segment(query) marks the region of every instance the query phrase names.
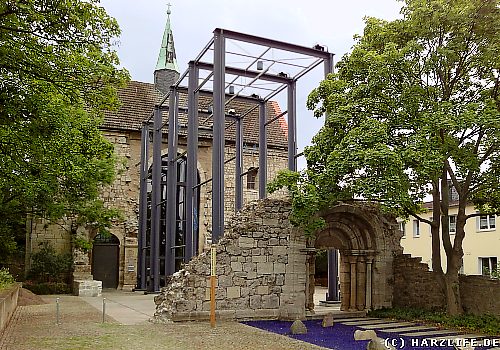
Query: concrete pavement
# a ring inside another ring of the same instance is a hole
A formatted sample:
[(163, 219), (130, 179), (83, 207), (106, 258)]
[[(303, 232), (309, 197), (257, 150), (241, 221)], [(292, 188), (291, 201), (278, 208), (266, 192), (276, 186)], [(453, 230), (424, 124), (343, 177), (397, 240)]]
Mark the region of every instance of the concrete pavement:
[(133, 325), (146, 322), (153, 316), (155, 311), (154, 294), (148, 294), (146, 295), (142, 292), (129, 292), (114, 290), (104, 290), (101, 297), (79, 297), (83, 300), (101, 312), (103, 309), (103, 301), (105, 301), (105, 311), (106, 315), (111, 317), (120, 323), (126, 325)]

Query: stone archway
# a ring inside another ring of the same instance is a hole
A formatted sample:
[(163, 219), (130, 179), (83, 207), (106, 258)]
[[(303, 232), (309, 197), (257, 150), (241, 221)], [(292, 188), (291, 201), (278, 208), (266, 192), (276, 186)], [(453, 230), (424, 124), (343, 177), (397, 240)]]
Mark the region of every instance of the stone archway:
[[(338, 249), (340, 253), (340, 282), (341, 310), (348, 311), (374, 309), (392, 306), (393, 286), (393, 256), (402, 254), (400, 243), (401, 234), (398, 230), (395, 218), (391, 216), (383, 214), (376, 205), (367, 203), (342, 203), (320, 213), (326, 222), (326, 227), (316, 234), (314, 239), (309, 242), (310, 248), (321, 249)], [(314, 291), (314, 285), (309, 285), (307, 292), (309, 298)]]

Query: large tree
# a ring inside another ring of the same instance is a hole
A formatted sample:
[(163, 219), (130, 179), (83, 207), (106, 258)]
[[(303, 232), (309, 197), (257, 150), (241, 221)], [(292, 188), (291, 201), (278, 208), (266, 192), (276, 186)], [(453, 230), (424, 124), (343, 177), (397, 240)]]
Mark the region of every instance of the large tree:
[[(28, 214), (53, 219), (72, 216), (79, 217), (78, 223), (109, 224), (111, 217), (116, 216), (114, 211), (107, 211), (98, 198), (100, 188), (113, 181), (115, 162), (112, 145), (104, 138), (99, 130), (103, 111), (117, 107), (116, 87), (128, 80), (128, 72), (117, 68), (118, 61), (114, 48), (114, 41), (119, 33), (119, 28), (115, 20), (107, 15), (97, 0), (5, 0), (0, 3), (0, 233), (3, 237), (1, 242), (11, 242), (16, 230)], [(5, 251), (13, 245), (6, 244)]]
[[(282, 174), (273, 187), (286, 185), (292, 190), (294, 210), (293, 219), (312, 233), (319, 223), (311, 218), (319, 210), (341, 200), (358, 199), (380, 202), (383, 209), (405, 217), (412, 216), (430, 225), (432, 237), (432, 268), (446, 297), (448, 313), (462, 314), (458, 276), (463, 254), (464, 224), (478, 213), (466, 213), (466, 206), (472, 202), (480, 213), (497, 213), (500, 209), (500, 7), (499, 0), (406, 0), (402, 12), (403, 18), (391, 22), (367, 17), (364, 34), (358, 38), (352, 52), (344, 56), (337, 65), (337, 71), (322, 82), (310, 95), (308, 105), (318, 117), (326, 114), (325, 125), (314, 138), (312, 146), (306, 149), (307, 170), (300, 174)], [(449, 187), (454, 186), (458, 194), (458, 213), (454, 240), (449, 237)], [(422, 202), (431, 196), (433, 205), (432, 219), (422, 218)], [(446, 255), (446, 272), (441, 263), (441, 243)]]

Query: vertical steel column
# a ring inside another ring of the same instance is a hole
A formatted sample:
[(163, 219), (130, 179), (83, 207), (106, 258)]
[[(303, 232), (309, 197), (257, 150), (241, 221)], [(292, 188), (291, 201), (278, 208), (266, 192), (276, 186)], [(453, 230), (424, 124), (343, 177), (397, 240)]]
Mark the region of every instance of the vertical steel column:
[(338, 250), (332, 249), (327, 251), (328, 257), (328, 291), (326, 297), (326, 301), (338, 301)]
[(260, 101), (259, 112), (259, 199), (264, 199), (267, 195), (266, 191), (267, 181), (267, 139), (266, 116), (266, 105), (265, 101)]
[(196, 246), (194, 241), (195, 237), (194, 230), (194, 220), (195, 222), (194, 210), (197, 203), (194, 202), (194, 193), (193, 188), (197, 183), (197, 163), (198, 141), (198, 94), (196, 90), (198, 86), (199, 71), (192, 60), (189, 64), (188, 97), (188, 124), (187, 147), (187, 167), (186, 190), (186, 235), (185, 262), (187, 263), (197, 253), (193, 250)]
[(175, 244), (176, 228), (177, 196), (177, 165), (176, 156), (177, 158), (178, 133), (177, 92), (176, 88), (172, 86), (170, 89), (169, 104), (168, 127), (168, 155), (167, 178), (166, 209), (166, 232), (165, 255), (165, 276), (169, 276), (175, 272)]
[(149, 132), (149, 127), (147, 123), (144, 123), (141, 130), (141, 149), (140, 172), (140, 188), (139, 211), (138, 257), (137, 262), (137, 289), (146, 290), (146, 242), (147, 220), (147, 187), (148, 165)]
[(297, 171), (297, 163), (296, 156), (297, 152), (296, 133), (296, 82), (292, 82), (288, 84), (288, 104), (287, 108), (288, 124), (288, 166), (289, 170), (293, 171)]
[(236, 116), (236, 121), (235, 128), (236, 126), (235, 139), (236, 139), (235, 144), (236, 149), (235, 162), (235, 211), (241, 210), (243, 203), (243, 183), (241, 173), (242, 175), (243, 151), (243, 132), (242, 128), (243, 124), (243, 120)]
[(156, 106), (154, 111), (153, 142), (153, 158), (152, 181), (152, 187), (151, 220), (151, 235), (150, 239), (151, 245), (150, 258), (151, 256), (150, 269), (151, 281), (148, 290), (154, 292), (159, 291), (159, 269), (160, 263), (159, 259), (160, 233), (161, 201), (161, 176), (162, 168), (161, 164), (162, 128), (162, 115), (160, 109)]
[(332, 53), (330, 53), (328, 59), (324, 59), (324, 75), (325, 79), (327, 78), (328, 74), (333, 73), (334, 69), (333, 65), (334, 63), (334, 54)]
[(213, 128), (213, 146), (212, 171), (212, 242), (217, 243), (218, 239), (223, 235), (224, 227), (224, 153), (225, 137), (224, 133), (225, 125), (225, 41), (222, 30), (215, 32), (214, 39), (214, 81), (213, 85), (214, 103)]

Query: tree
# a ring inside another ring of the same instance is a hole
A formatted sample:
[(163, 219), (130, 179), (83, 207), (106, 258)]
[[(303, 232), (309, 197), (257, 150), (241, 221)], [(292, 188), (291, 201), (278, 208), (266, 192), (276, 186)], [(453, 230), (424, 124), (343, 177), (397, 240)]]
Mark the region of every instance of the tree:
[(74, 216), (79, 224), (91, 223), (100, 227), (109, 226), (111, 218), (116, 216), (116, 211), (106, 208), (98, 199), (99, 189), (113, 181), (115, 170), (115, 158), (112, 144), (105, 139), (99, 130), (104, 110), (117, 108), (116, 88), (128, 80), (128, 72), (117, 68), (118, 60), (113, 48), (115, 38), (119, 33), (119, 28), (115, 20), (108, 16), (95, 0), (84, 1), (80, 0), (7, 0), (0, 3), (0, 227), (0, 232), (5, 238), (13, 237), (16, 230), (28, 214), (54, 220)]
[[(363, 36), (359, 37), (351, 53), (344, 56), (337, 65), (337, 72), (326, 79), (309, 95), (308, 106), (319, 117), (326, 114), (325, 124), (305, 152), (308, 168), (300, 174), (282, 173), (270, 190), (286, 185), (293, 193), (293, 219), (311, 234), (320, 223), (312, 218), (317, 211), (341, 200), (360, 199), (379, 202), (383, 209), (404, 217), (412, 216), (430, 225), (432, 237), (432, 267), (447, 300), (447, 309), (450, 314), (462, 314), (458, 276), (463, 254), (462, 243), (465, 236), (464, 224), (479, 213), (466, 214), (466, 205), (472, 202), (480, 213), (498, 213), (500, 209), (500, 55), (500, 2), (496, 0), (406, 0), (402, 12), (403, 18), (390, 22), (367, 17)], [(455, 239), (450, 240), (448, 215), (450, 185), (458, 192), (458, 210)], [(427, 195), (432, 197), (433, 215), (429, 221), (420, 215), (424, 211), (422, 204)], [(446, 271), (442, 268), (440, 243), (446, 254)]]

